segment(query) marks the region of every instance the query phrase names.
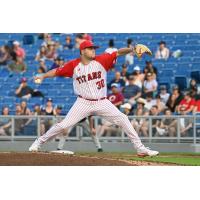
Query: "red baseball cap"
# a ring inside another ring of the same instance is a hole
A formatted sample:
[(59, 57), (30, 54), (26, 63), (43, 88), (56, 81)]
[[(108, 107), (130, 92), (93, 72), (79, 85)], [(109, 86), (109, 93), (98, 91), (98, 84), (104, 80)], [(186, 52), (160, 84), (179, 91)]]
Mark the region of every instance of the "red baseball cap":
[(96, 49), (97, 48), (99, 48), (99, 46), (95, 46), (91, 41), (87, 40), (83, 41), (80, 45), (80, 50), (84, 50), (83, 49), (92, 47)]

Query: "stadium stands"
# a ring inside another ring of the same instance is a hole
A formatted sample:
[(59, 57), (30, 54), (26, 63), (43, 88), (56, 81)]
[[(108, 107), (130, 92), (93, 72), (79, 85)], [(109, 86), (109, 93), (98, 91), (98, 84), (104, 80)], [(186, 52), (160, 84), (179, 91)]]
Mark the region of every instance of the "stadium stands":
[[(190, 77), (197, 79), (198, 83), (200, 83), (200, 77), (199, 79), (200, 71), (200, 34), (176, 34), (172, 33), (168, 34), (162, 34), (158, 33), (154, 34), (132, 34), (118, 33), (120, 34), (104, 33), (91, 34), (95, 43), (101, 47), (97, 50), (97, 54), (104, 52), (108, 45), (108, 39), (115, 39), (115, 44), (116, 48), (125, 47), (127, 38), (132, 38), (134, 42), (143, 43), (147, 45), (155, 52), (159, 41), (163, 40), (167, 43), (167, 47), (172, 51), (180, 49), (184, 55), (178, 59), (171, 57), (166, 61), (164, 60), (156, 60), (152, 57), (153, 64), (158, 68), (158, 80), (159, 84), (166, 85), (169, 90), (174, 84), (178, 84), (182, 90), (186, 89), (188, 84), (188, 80)], [(20, 101), (14, 94), (15, 89), (18, 85), (19, 81), (21, 77), (28, 77), (28, 84), (35, 89), (37, 88), (44, 93), (46, 98), (50, 97), (53, 98), (55, 104), (59, 104), (63, 105), (64, 111), (68, 111), (70, 107), (74, 102), (76, 97), (73, 93), (72, 86), (72, 80), (64, 78), (56, 78), (49, 80), (45, 80), (42, 85), (35, 85), (31, 77), (36, 73), (39, 65), (38, 62), (34, 61), (35, 56), (41, 45), (44, 40), (38, 39), (38, 34), (34, 34), (18, 33), (14, 34), (4, 33), (0, 33), (0, 45), (11, 44), (13, 40), (17, 40), (21, 42), (22, 46), (26, 52), (26, 56), (25, 61), (27, 65), (27, 71), (23, 74), (11, 74), (2, 66), (0, 66), (0, 109), (5, 104), (9, 106), (11, 110), (11, 114), (14, 114), (15, 103)], [(79, 56), (79, 50), (58, 50), (59, 56), (65, 57), (65, 61), (75, 58)], [(52, 34), (53, 40), (58, 41), (64, 45), (66, 34)], [(151, 58), (147, 56), (141, 60), (135, 59), (134, 65), (138, 65), (143, 69), (145, 65), (145, 60)], [(33, 98), (28, 101), (30, 107), (37, 103), (43, 103), (42, 98)], [(116, 65), (116, 69), (121, 71), (121, 66), (124, 62), (124, 57), (120, 57)], [(108, 83), (114, 76), (114, 72), (109, 72), (108, 77)], [(46, 61), (47, 66), (51, 66), (52, 62), (50, 61)], [(75, 34), (70, 34), (73, 41), (75, 37)], [(133, 67), (129, 67), (129, 71), (133, 71)]]

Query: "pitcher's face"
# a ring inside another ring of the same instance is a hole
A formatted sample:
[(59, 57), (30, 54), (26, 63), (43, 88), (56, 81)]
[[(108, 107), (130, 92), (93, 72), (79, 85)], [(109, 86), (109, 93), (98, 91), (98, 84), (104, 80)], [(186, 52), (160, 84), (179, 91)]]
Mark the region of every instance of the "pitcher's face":
[(94, 47), (90, 47), (88, 48), (84, 48), (86, 49), (82, 50), (82, 55), (86, 58), (90, 60), (94, 59), (96, 54), (95, 52), (95, 48)]

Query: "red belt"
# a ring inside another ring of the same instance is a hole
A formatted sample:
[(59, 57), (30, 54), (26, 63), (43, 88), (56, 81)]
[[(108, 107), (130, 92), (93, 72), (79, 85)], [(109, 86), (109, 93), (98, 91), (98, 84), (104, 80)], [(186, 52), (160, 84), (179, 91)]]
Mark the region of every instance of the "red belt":
[(107, 99), (107, 97), (103, 97), (99, 99), (89, 99), (85, 98), (80, 95), (77, 96), (86, 100), (93, 101), (97, 101)]

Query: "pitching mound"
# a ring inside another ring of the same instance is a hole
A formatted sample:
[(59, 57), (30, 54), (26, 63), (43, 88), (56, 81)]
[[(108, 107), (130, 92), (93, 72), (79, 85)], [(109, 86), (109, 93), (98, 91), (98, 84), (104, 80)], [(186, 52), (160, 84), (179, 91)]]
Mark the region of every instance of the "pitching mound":
[(7, 152), (3, 152), (5, 153), (0, 153), (0, 165), (3, 166), (145, 166), (154, 165), (152, 166), (167, 165), (163, 163), (148, 162), (146, 161), (130, 161), (119, 159), (110, 158), (101, 156), (96, 157), (80, 155), (68, 155), (52, 153), (46, 153), (42, 152), (36, 153), (23, 153)]

